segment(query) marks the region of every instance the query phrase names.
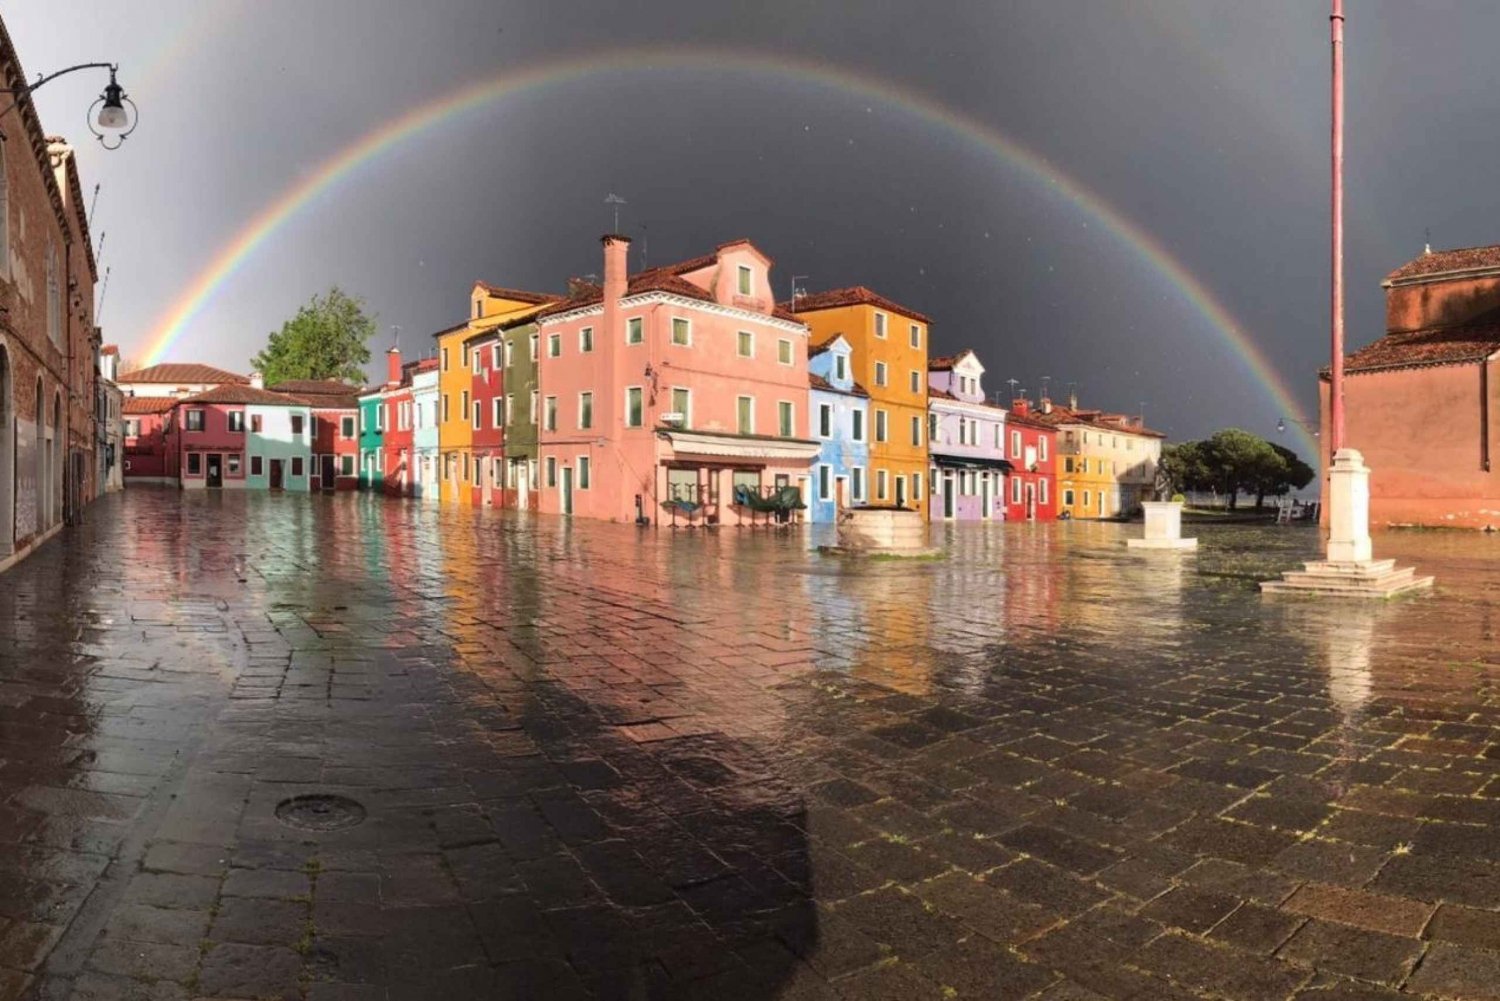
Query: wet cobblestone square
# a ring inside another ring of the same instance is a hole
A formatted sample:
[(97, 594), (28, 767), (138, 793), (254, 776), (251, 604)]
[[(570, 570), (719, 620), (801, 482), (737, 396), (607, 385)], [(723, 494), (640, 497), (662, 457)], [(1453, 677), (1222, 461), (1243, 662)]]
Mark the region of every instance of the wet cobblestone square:
[[(1439, 576), (1434, 596), (1379, 605), (1262, 600), (1254, 585), (1315, 551), (1316, 536), (1299, 529), (1203, 527), (1198, 554), (1129, 554), (1119, 542), (1137, 527), (1083, 524), (934, 527), (946, 560), (854, 563), (817, 555), (806, 532), (676, 532), (436, 508), (366, 497), (203, 496), (139, 488), (91, 507), (89, 518), (0, 580), (0, 998), (726, 998), (1355, 999), (1500, 997), (1500, 662), (1495, 635), (1497, 542), (1464, 534), (1382, 536), (1376, 547)], [(313, 793), (353, 799), (363, 818), (289, 826), (277, 807)]]

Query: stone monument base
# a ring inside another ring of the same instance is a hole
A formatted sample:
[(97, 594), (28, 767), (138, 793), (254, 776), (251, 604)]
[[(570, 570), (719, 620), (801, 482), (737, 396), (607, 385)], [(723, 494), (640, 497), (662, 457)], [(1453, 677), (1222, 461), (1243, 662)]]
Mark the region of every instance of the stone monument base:
[(912, 557), (928, 557), (936, 555), (942, 551), (928, 546), (928, 525), (920, 511), (891, 507), (855, 507), (842, 513), (838, 525), (838, 546), (825, 547), (825, 551), (838, 554), (885, 555)]
[(1390, 597), (1431, 587), (1435, 579), (1431, 576), (1416, 577), (1413, 567), (1396, 568), (1394, 559), (1342, 562), (1325, 560), (1305, 562), (1303, 571), (1285, 571), (1281, 580), (1261, 582), (1262, 593), (1271, 594), (1294, 593), (1358, 597)]
[(1144, 520), (1143, 538), (1126, 539), (1128, 548), (1155, 550), (1189, 550), (1197, 548), (1197, 538), (1181, 538), (1181, 517), (1184, 504), (1179, 501), (1144, 501), (1142, 505)]

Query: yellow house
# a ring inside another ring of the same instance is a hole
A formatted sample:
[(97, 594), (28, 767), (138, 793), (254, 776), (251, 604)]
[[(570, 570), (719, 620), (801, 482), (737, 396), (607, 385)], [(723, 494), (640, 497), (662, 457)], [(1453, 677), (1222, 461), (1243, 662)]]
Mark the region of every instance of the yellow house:
[(1076, 519), (1097, 519), (1132, 515), (1154, 486), (1163, 435), (1144, 426), (1140, 418), (1094, 410), (1079, 410), (1076, 405), (1058, 408), (1045, 399), (1033, 416), (1052, 424), (1057, 430), (1057, 483), (1059, 510)]
[[(436, 333), (439, 362), (438, 390), (439, 464), (442, 487), (439, 495), (443, 503), (464, 504), (476, 503), (481, 491), (475, 489), (477, 460), (474, 452), (475, 394), (486, 390), (476, 383), (471, 340), (477, 334), (494, 330), (504, 323), (555, 300), (555, 296), (475, 282), (471, 290), (469, 316), (466, 322)], [(488, 420), (491, 407), (488, 399), (481, 419)]]
[(810, 329), (809, 343), (818, 346), (842, 335), (851, 346), (852, 378), (870, 393), (869, 416), (870, 469), (867, 475), (851, 469), (851, 493), (853, 502), (881, 506), (899, 506), (927, 513), (925, 474), (929, 466), (927, 434), (929, 318), (860, 286), (800, 296), (786, 306)]

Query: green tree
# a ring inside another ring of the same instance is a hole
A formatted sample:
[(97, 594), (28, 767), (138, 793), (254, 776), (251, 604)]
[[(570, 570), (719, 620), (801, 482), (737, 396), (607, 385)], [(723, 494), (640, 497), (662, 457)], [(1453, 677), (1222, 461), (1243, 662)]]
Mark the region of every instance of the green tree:
[(271, 333), (265, 348), (250, 361), (267, 386), (290, 380), (335, 379), (362, 385), (365, 379), (363, 367), (372, 357), (367, 343), (375, 333), (375, 319), (365, 313), (364, 302), (333, 286), (325, 295), (314, 297), (276, 332)]
[(1159, 473), (1166, 482), (1166, 495), (1209, 489), (1212, 485), (1212, 477), (1205, 463), (1204, 442), (1188, 441), (1168, 444), (1163, 447), (1159, 463)]
[(1262, 508), (1265, 496), (1283, 496), (1292, 489), (1300, 489), (1308, 485), (1316, 475), (1314, 470), (1305, 463), (1291, 450), (1279, 445), (1267, 442), (1274, 458), (1267, 460), (1257, 472), (1252, 484), (1257, 496), (1256, 509)]

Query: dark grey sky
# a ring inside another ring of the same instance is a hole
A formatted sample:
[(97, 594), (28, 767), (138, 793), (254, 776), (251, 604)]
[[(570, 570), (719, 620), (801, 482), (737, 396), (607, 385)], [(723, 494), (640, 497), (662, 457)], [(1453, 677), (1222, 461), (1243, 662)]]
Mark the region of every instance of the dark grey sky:
[[(83, 112), (103, 81), (75, 75), (37, 94), (47, 129), (76, 138), (87, 182), (104, 184), (95, 221), (112, 274), (102, 317), (107, 337), (138, 356), (200, 270), (256, 215), (338, 150), (414, 107), (467, 83), (522, 67), (646, 46), (712, 47), (806, 60), (880, 79), (901, 94), (976, 118), (1043, 157), (1150, 235), (1229, 309), (1312, 413), (1316, 367), (1326, 359), (1327, 19), (1322, 0), (1030, 0), (1008, 3), (773, 0), (751, 3), (427, 0), (420, 4), (356, 0), (154, 1), (10, 0), (4, 15), (30, 75), (82, 60), (115, 59), (143, 117), (123, 151), (105, 154), (85, 138)], [(606, 192), (629, 199), (621, 223), (655, 264), (697, 254), (725, 240), (747, 235), (776, 259), (778, 286), (803, 273), (811, 290), (861, 282), (934, 316), (934, 349), (977, 348), (991, 389), (1077, 382), (1085, 403), (1132, 411), (1144, 400), (1148, 422), (1182, 438), (1234, 423), (1272, 436), (1281, 409), (1225, 340), (1161, 270), (1089, 212), (977, 144), (896, 102), (767, 69), (680, 67), (643, 58), (502, 98), (418, 134), (344, 178), (260, 243), (185, 330), (170, 356), (238, 368), (305, 298), (335, 282), (364, 297), (380, 318), (382, 348), (399, 324), (404, 348), (426, 351), (430, 332), (461, 318), (472, 279), (550, 290), (600, 267), (597, 235), (609, 228)], [(1500, 186), (1494, 185), (1500, 4), (1349, 0), (1349, 276), (1352, 343), (1366, 343), (1382, 331), (1381, 275), (1420, 251), (1428, 227), (1436, 247), (1500, 242)]]

